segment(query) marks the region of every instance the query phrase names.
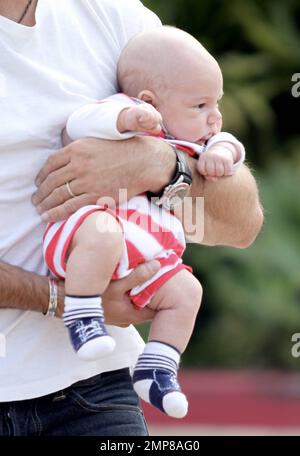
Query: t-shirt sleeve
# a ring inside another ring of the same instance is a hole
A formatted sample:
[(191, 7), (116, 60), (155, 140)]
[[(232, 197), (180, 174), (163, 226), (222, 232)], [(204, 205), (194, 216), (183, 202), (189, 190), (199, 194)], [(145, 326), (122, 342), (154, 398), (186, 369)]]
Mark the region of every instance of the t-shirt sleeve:
[(125, 6), (126, 11), (127, 9), (127, 13), (124, 12), (125, 25), (127, 29), (127, 33), (129, 33), (129, 37), (142, 31), (152, 29), (161, 26), (161, 22), (157, 15), (149, 9), (144, 6), (139, 0), (120, 0)]
[(86, 0), (94, 11), (95, 14), (102, 18), (105, 15), (107, 21), (110, 22), (111, 30), (119, 45), (121, 50), (126, 44), (129, 39), (138, 33), (143, 31), (148, 30), (161, 26), (161, 22), (157, 15), (149, 9), (144, 6), (140, 0)]

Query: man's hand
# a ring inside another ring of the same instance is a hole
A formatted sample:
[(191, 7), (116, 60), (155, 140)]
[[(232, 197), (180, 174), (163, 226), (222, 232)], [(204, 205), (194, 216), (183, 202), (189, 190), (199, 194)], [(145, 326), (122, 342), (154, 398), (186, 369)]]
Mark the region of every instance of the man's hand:
[(118, 326), (125, 327), (131, 324), (135, 325), (153, 319), (155, 312), (146, 306), (142, 309), (136, 309), (131, 302), (128, 295), (129, 290), (146, 282), (160, 269), (160, 263), (154, 260), (153, 261), (146, 263), (140, 265), (132, 271), (130, 275), (122, 279), (110, 283), (103, 295), (103, 304), (105, 316), (105, 323)]
[(150, 104), (142, 104), (138, 105), (124, 109), (119, 115), (117, 123), (117, 127), (120, 133), (123, 133), (127, 131), (136, 132), (148, 132), (154, 134), (158, 134), (161, 132), (162, 118), (161, 114)]
[[(114, 281), (111, 281), (108, 287), (102, 297), (105, 316), (105, 323), (108, 324), (122, 327), (126, 327), (131, 324), (138, 324), (152, 319), (155, 314), (155, 312), (147, 307), (137, 310), (131, 302), (128, 295), (128, 291), (137, 286), (149, 280), (160, 268), (160, 263), (154, 260), (153, 261), (139, 265), (130, 275), (122, 279)], [(59, 303), (56, 314), (59, 318), (63, 313), (64, 307), (64, 298), (61, 289), (62, 282), (60, 282)]]
[[(155, 193), (159, 191), (171, 178), (174, 173), (175, 163), (175, 153), (169, 145), (154, 137), (137, 137), (124, 141), (112, 141), (89, 138), (75, 141), (50, 156), (36, 178), (37, 191), (32, 198), (33, 204), (37, 206), (38, 213), (43, 214), (43, 221), (52, 222), (64, 219), (84, 205), (95, 204), (100, 196), (109, 196), (119, 203), (119, 189), (126, 189), (128, 199), (148, 190)], [(71, 196), (65, 183), (69, 182), (71, 190), (75, 197)]]

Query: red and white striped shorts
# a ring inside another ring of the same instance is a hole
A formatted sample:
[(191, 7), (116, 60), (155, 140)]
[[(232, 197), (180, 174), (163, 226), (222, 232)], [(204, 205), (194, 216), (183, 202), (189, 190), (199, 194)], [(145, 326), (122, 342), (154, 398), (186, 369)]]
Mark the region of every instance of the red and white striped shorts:
[(161, 268), (152, 278), (143, 284), (132, 289), (129, 294), (132, 302), (138, 307), (143, 307), (147, 305), (156, 292), (165, 282), (179, 271), (183, 269), (192, 270), (188, 266), (184, 265), (181, 258), (185, 247), (184, 233), (180, 222), (170, 213), (150, 204), (145, 196), (139, 196), (132, 199), (125, 208), (121, 206), (114, 212), (97, 205), (85, 206), (77, 211), (64, 221), (48, 224), (44, 237), (43, 249), (45, 261), (52, 274), (63, 280), (66, 276), (66, 258), (71, 241), (76, 231), (85, 219), (91, 214), (97, 211), (108, 210), (118, 221), (122, 228), (124, 236), (124, 246), (120, 261), (116, 267), (112, 278), (113, 280), (127, 276), (138, 264), (154, 259), (160, 262)]

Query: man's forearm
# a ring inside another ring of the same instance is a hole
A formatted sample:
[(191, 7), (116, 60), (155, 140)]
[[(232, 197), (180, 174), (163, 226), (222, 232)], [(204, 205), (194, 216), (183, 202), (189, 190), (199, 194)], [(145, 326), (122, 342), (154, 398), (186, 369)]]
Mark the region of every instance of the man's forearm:
[[(76, 141), (49, 158), (39, 174), (37, 180), (39, 188), (33, 199), (34, 204), (38, 205), (38, 210), (46, 216), (45, 220), (53, 222), (64, 219), (84, 205), (96, 203), (100, 196), (109, 196), (118, 201), (119, 189), (127, 189), (127, 197), (130, 198), (146, 191), (157, 193), (169, 183), (174, 174), (176, 161), (174, 152), (170, 145), (158, 138), (146, 137), (138, 137), (123, 141), (108, 141), (90, 138)], [(201, 230), (191, 239), (195, 242), (211, 245), (225, 245), (239, 247), (247, 247), (256, 237), (262, 225), (263, 216), (259, 201), (255, 180), (246, 166), (242, 166), (235, 175), (220, 179), (216, 182), (205, 181), (196, 169), (196, 160), (188, 158), (193, 174), (193, 183), (191, 193), (193, 200), (193, 217), (198, 206), (196, 197), (205, 197), (204, 232), (204, 239), (199, 237)], [(71, 180), (72, 191), (76, 196), (71, 199), (65, 184)]]
[(203, 238), (201, 230), (189, 238), (194, 242), (201, 243), (207, 245), (222, 245), (243, 248), (247, 247), (254, 241), (262, 226), (263, 222), (263, 212), (261, 207), (256, 183), (249, 169), (244, 165), (239, 169), (235, 175), (219, 179), (217, 182), (210, 182), (204, 179), (195, 169), (195, 160), (191, 159), (189, 161), (190, 165), (193, 170), (193, 184), (190, 195), (193, 197), (193, 210), (194, 216), (197, 209), (197, 196), (204, 196), (204, 236)]
[[(190, 240), (207, 245), (222, 245), (243, 248), (247, 247), (254, 241), (262, 226), (263, 220), (263, 214), (259, 199), (257, 186), (254, 178), (249, 169), (244, 165), (232, 176), (222, 178), (215, 182), (206, 181), (197, 171), (195, 159), (189, 157), (189, 162), (193, 175), (193, 183), (190, 194), (192, 198), (192, 216), (195, 221), (198, 201), (196, 197), (204, 197), (204, 237), (201, 230), (195, 230), (196, 234)], [(134, 194), (145, 191), (145, 184), (147, 189), (156, 192), (162, 189), (174, 174), (174, 153), (170, 146), (162, 141), (155, 138), (144, 138), (148, 141), (141, 144), (136, 143), (137, 151), (146, 146), (149, 150), (150, 162), (147, 154), (143, 154), (150, 164), (144, 167), (144, 171), (136, 182), (137, 187), (133, 189)], [(141, 168), (140, 159), (136, 163), (137, 170)], [(193, 225), (189, 222), (189, 228)]]
[(15, 266), (3, 263), (0, 263), (0, 308), (15, 308), (23, 310), (32, 310), (41, 312), (45, 312), (48, 309), (49, 295), (48, 279), (46, 278), (24, 270)]
[[(36, 311), (45, 313), (48, 309), (49, 297), (48, 277), (40, 276), (17, 267), (0, 262), (0, 309), (7, 308)], [(140, 264), (130, 275), (120, 280), (111, 282), (103, 295), (103, 304), (105, 312), (105, 323), (120, 326), (127, 326), (132, 323), (136, 324), (144, 322), (153, 318), (154, 312), (147, 308), (137, 311), (131, 304), (128, 295), (128, 291), (133, 288), (141, 285), (151, 278), (159, 269), (158, 261)], [(64, 310), (64, 282), (59, 280), (58, 287), (58, 303), (55, 315), (61, 317)]]

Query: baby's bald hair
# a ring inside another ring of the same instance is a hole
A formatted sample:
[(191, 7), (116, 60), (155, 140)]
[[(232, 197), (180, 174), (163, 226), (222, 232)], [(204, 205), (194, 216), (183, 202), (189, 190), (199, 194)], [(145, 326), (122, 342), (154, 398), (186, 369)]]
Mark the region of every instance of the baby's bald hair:
[[(121, 54), (117, 69), (118, 84), (121, 91), (132, 97), (137, 97), (141, 91), (147, 89), (152, 91), (163, 90), (167, 90), (169, 84), (176, 82), (177, 76), (180, 71), (186, 71), (189, 64), (198, 58), (211, 63), (217, 64), (215, 60), (209, 53), (196, 39), (186, 32), (177, 28), (170, 26), (163, 26), (153, 30), (142, 32), (130, 39)], [(170, 74), (172, 78), (170, 82)]]

